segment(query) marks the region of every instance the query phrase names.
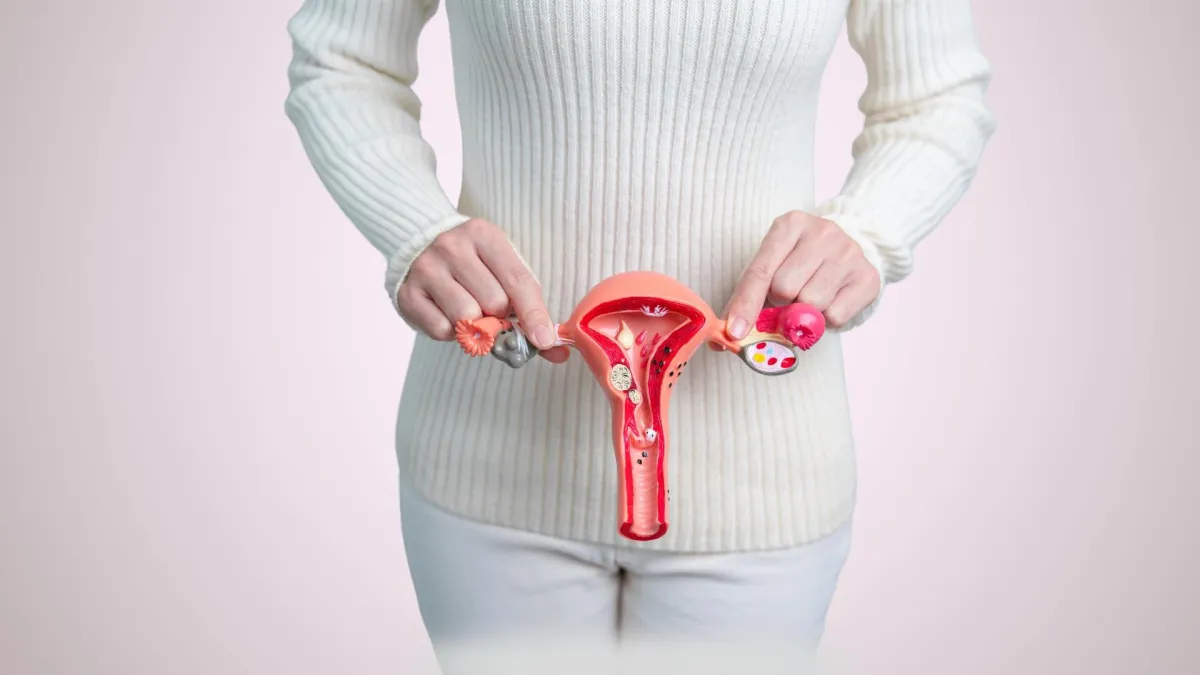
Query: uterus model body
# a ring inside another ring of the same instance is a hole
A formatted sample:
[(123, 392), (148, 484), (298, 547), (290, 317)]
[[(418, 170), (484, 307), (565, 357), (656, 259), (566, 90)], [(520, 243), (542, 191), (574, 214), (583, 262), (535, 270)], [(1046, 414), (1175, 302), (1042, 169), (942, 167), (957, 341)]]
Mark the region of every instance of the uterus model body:
[[(679, 281), (659, 273), (639, 271), (614, 275), (595, 285), (576, 307), (570, 318), (557, 327), (558, 345), (577, 349), (608, 396), (612, 413), (612, 437), (619, 471), (618, 518), (620, 535), (632, 540), (647, 541), (662, 537), (667, 530), (669, 493), (667, 480), (670, 396), (696, 350), (704, 343), (716, 350), (738, 353), (749, 367), (762, 374), (781, 375), (797, 369), (800, 353), (812, 347), (825, 333), (824, 317), (812, 307), (800, 303), (763, 309), (749, 335), (737, 341), (729, 335), (726, 321), (718, 318), (709, 305)], [(455, 334), (464, 351), (473, 356), (492, 355), (513, 367), (520, 367), (538, 354), (514, 320), (489, 317), (459, 322)]]

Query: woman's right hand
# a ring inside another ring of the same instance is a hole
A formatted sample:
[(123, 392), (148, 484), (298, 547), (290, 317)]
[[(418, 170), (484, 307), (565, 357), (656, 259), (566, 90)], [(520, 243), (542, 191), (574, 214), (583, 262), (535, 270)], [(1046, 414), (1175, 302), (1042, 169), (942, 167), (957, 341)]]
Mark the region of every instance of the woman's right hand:
[(482, 219), (474, 218), (441, 234), (413, 262), (406, 278), (397, 291), (397, 306), (407, 320), (431, 338), (441, 341), (454, 340), (454, 324), (461, 319), (477, 319), (484, 315), (504, 318), (515, 314), (522, 328), (544, 358), (559, 364), (568, 357), (567, 347), (553, 347), (556, 341), (555, 328), (543, 299), (540, 284), (498, 227)]

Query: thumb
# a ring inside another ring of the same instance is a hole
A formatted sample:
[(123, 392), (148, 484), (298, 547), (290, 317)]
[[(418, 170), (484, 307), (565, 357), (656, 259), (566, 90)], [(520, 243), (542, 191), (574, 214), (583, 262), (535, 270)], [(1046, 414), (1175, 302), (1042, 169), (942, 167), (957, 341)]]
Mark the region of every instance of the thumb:
[(566, 363), (570, 356), (570, 350), (566, 347), (553, 347), (551, 349), (539, 352), (539, 355), (551, 363), (558, 364)]
[(752, 263), (745, 271), (727, 307), (726, 314), (726, 331), (731, 338), (738, 341), (746, 336), (764, 305), (770, 287), (773, 271), (758, 263)]
[(777, 221), (767, 233), (754, 258), (744, 271), (734, 292), (726, 311), (726, 331), (731, 338), (738, 341), (746, 336), (765, 304), (775, 274), (797, 243), (798, 235), (794, 228), (788, 227), (786, 221)]

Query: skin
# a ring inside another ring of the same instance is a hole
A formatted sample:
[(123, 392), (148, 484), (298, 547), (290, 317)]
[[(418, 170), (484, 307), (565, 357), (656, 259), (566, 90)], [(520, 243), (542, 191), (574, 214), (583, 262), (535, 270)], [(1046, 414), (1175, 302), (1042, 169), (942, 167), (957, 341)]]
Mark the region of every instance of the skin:
[(764, 239), (756, 255), (745, 270), (725, 312), (729, 320), (728, 329), (734, 339), (745, 338), (762, 308), (768, 304), (779, 306), (799, 301), (811, 305), (823, 314), (828, 325), (837, 328), (844, 326), (878, 297), (882, 287), (878, 272), (866, 258), (860, 246), (834, 222), (800, 211), (791, 211), (776, 219)]
[(568, 350), (564, 347), (554, 348), (554, 325), (545, 304), (539, 283), (498, 227), (482, 219), (471, 219), (437, 237), (427, 249), (415, 259), (405, 280), (397, 291), (398, 306), (402, 314), (429, 337), (441, 341), (454, 341), (453, 324), (462, 319), (477, 319), (485, 315), (504, 317), (515, 314), (543, 358), (556, 364), (567, 360)]
[[(398, 305), (404, 316), (434, 340), (454, 341), (453, 326), (457, 320), (515, 314), (542, 358), (554, 363), (564, 363), (570, 354), (566, 347), (554, 347), (554, 326), (544, 302), (540, 285), (498, 226), (481, 219), (472, 219), (440, 235), (414, 262), (398, 293)], [(724, 313), (729, 319), (729, 332), (734, 339), (743, 339), (764, 306), (804, 302), (822, 312), (829, 326), (842, 327), (878, 297), (882, 287), (880, 277), (856, 242), (832, 221), (800, 211), (792, 211), (775, 219), (752, 262), (747, 266)]]

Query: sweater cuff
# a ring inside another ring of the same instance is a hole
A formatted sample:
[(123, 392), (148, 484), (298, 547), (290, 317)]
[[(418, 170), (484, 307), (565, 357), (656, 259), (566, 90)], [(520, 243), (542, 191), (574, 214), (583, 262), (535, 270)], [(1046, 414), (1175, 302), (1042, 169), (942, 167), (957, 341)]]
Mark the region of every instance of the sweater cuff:
[[(406, 278), (414, 261), (429, 247), (438, 236), (468, 221), (471, 217), (458, 213), (453, 213), (434, 223), (421, 231), (417, 236), (408, 238), (403, 243), (389, 258), (385, 278), (385, 287), (390, 297), (393, 308), (400, 315), (398, 296), (399, 288)], [(401, 317), (410, 328), (416, 329), (401, 313)]]
[(842, 327), (839, 331), (846, 332), (861, 325), (874, 314), (882, 299), (883, 293), (887, 284), (886, 263), (878, 245), (867, 233), (869, 229), (868, 223), (857, 217), (843, 212), (829, 212), (823, 213), (819, 208), (816, 215), (831, 221), (840, 227), (859, 246), (867, 260), (877, 272), (880, 282), (880, 289), (875, 299)]

